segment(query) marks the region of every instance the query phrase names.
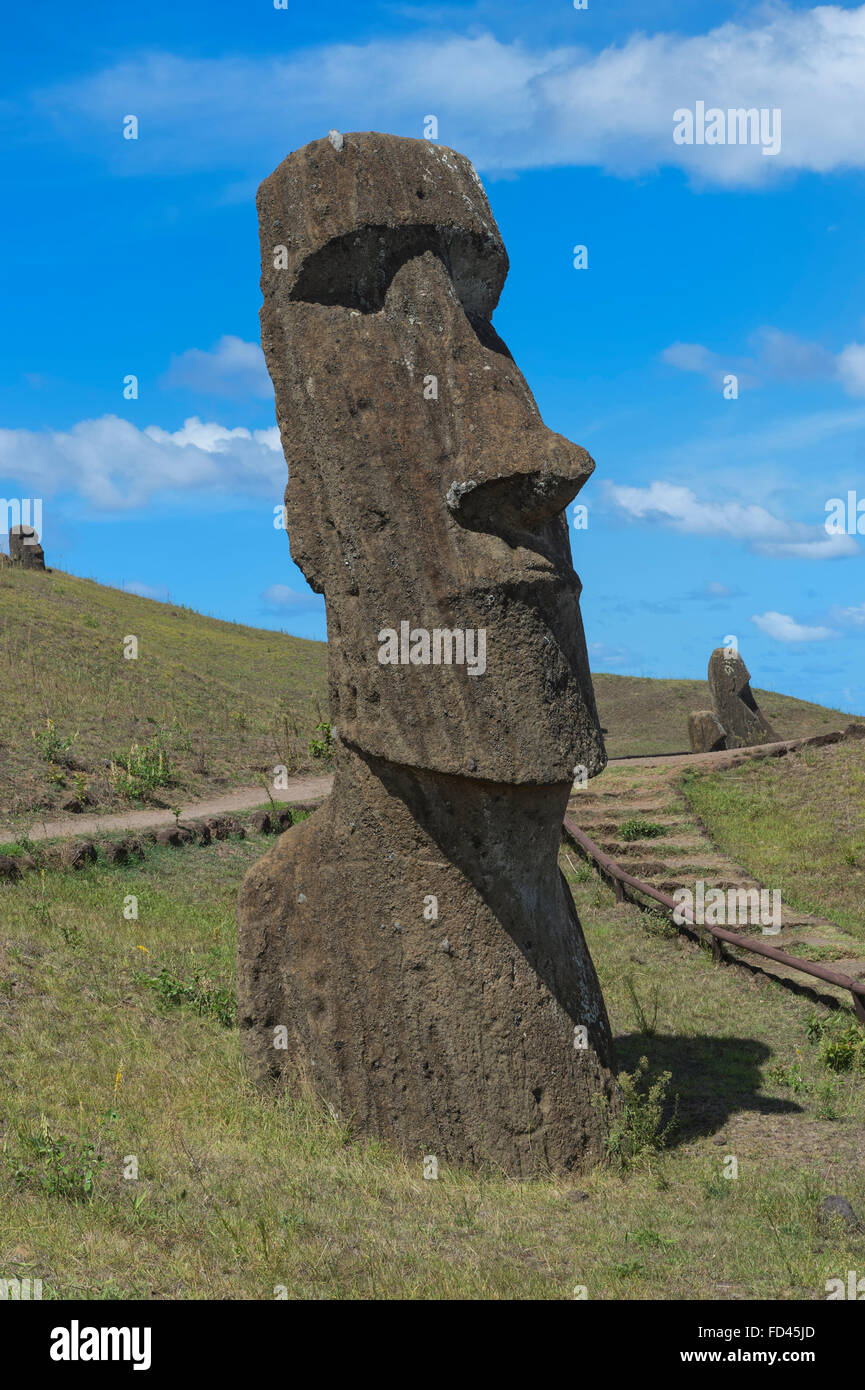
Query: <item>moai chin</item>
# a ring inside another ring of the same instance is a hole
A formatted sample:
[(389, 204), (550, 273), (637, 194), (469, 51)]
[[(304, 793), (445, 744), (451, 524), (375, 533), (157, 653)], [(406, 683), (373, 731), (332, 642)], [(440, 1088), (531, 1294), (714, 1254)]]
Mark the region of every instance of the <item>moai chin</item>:
[(513, 1176), (575, 1168), (603, 1152), (604, 1118), (599, 1096), (617, 1105), (610, 1029), (598, 982), (556, 855), (574, 767), (600, 772), (606, 760), (592, 689), (564, 509), (594, 469), (588, 453), (544, 427), (530, 390), (490, 321), (507, 272), (507, 254), (479, 179), (468, 159), (439, 145), (369, 132), (321, 139), (290, 155), (259, 188), (263, 342), (289, 474), (284, 503), (292, 556), (327, 606), (335, 775), (332, 796), (312, 818), (288, 831), (245, 876), (239, 903), (239, 1016), (244, 1047), (255, 1075), (311, 1089), (361, 1135), (375, 1135), (419, 1157), (499, 1165)]

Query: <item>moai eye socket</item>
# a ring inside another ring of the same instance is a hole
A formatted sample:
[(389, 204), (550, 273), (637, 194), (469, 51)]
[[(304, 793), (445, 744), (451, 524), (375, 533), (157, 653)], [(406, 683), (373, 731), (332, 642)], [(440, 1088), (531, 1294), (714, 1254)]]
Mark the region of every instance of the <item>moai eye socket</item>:
[(483, 324), (488, 326), (508, 270), (500, 249), (487, 243), (482, 237), (458, 228), (446, 229), (430, 224), (413, 224), (400, 228), (373, 225), (333, 238), (306, 258), (289, 295), (291, 301), (336, 305), (366, 313), (380, 312), (393, 278), (408, 261), (429, 252), (440, 260), (453, 285), (455, 294), (479, 334)]

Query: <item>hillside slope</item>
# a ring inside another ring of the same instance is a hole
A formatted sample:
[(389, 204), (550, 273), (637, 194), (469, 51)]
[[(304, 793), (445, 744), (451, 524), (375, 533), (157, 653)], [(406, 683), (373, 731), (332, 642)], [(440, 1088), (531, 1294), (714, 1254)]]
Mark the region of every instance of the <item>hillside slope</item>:
[[(37, 573), (0, 569), (0, 812), (16, 816), (39, 810), (55, 810), (78, 791), (93, 806), (118, 808), (141, 800), (127, 793), (153, 782), (152, 797), (169, 805), (247, 782), (279, 760), (294, 770), (309, 762), (307, 743), (326, 701), (326, 644), (204, 617), (192, 610), (139, 597), (58, 571)], [(130, 778), (111, 773), (111, 760), (128, 760), (132, 743), (139, 744)], [(129, 634), (138, 639), (138, 658), (125, 660), (122, 645)]]
[[(609, 758), (659, 753), (685, 752), (689, 750), (687, 723), (691, 711), (712, 707), (706, 680), (678, 679), (658, 679), (594, 673), (593, 680), (601, 723), (605, 730), (605, 741)], [(782, 739), (794, 738), (846, 727), (852, 720), (849, 714), (780, 694), (753, 687), (758, 703)]]
[(823, 914), (860, 939), (865, 936), (865, 741), (858, 739), (822, 747), (804, 748), (779, 759), (754, 759), (734, 769), (688, 776), (685, 780), (685, 794), (713, 840), (767, 885), (781, 890), (783, 903), (801, 911)]
[[(42, 573), (0, 569), (0, 825), (9, 830), (36, 814), (56, 815), (75, 796), (89, 809), (115, 811), (149, 802), (172, 806), (262, 781), (274, 763), (284, 763), (292, 773), (322, 767), (309, 759), (309, 739), (326, 712), (326, 644), (209, 618), (177, 605), (152, 601), (58, 571)], [(688, 712), (709, 702), (705, 681), (659, 680), (601, 674), (593, 678), (610, 758), (686, 749)], [(759, 701), (783, 737), (843, 728), (849, 717), (793, 698), (757, 691)], [(124, 660), (123, 642), (131, 634), (138, 639), (138, 659)]]

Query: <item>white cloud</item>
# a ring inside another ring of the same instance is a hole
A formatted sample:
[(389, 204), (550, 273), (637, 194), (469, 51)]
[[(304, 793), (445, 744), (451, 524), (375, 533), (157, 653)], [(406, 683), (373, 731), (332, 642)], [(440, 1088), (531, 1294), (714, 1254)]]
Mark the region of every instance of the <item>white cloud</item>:
[(861, 626), (865, 625), (865, 602), (859, 605), (844, 607), (836, 607), (831, 610), (831, 617), (833, 621), (852, 624), (856, 626)]
[[(719, 389), (727, 373), (736, 375), (740, 390), (762, 385), (770, 381), (790, 382), (836, 378), (848, 389), (848, 378), (851, 373), (843, 370), (844, 353), (862, 352), (860, 394), (865, 394), (865, 350), (852, 345), (836, 357), (822, 346), (772, 327), (764, 327), (752, 334), (749, 341), (752, 351), (750, 356), (731, 354), (725, 357), (702, 344), (675, 342), (660, 352), (661, 360), (677, 369), (702, 374)], [(856, 368), (854, 363), (851, 370), (854, 377)]]
[(175, 433), (153, 425), (142, 429), (114, 415), (79, 422), (66, 431), (0, 430), (0, 475), (20, 481), (28, 495), (43, 496), (72, 492), (97, 511), (130, 509), (142, 506), (155, 495), (173, 491), (234, 493), (278, 499), (285, 486), (286, 469), (277, 428), (250, 430), (242, 427), (232, 429), (191, 416)]
[(193, 348), (172, 359), (167, 371), (159, 384), (170, 388), (182, 388), (198, 392), (243, 397), (272, 398), (273, 390), (260, 346), (231, 335), (224, 335), (207, 351)]
[(689, 487), (656, 479), (646, 488), (607, 483), (605, 493), (614, 505), (637, 521), (657, 520), (682, 533), (718, 537), (726, 536), (745, 542), (758, 552), (768, 556), (823, 560), (859, 553), (855, 538), (845, 535), (828, 535), (822, 526), (810, 526), (777, 517), (762, 506), (734, 501), (719, 502), (700, 500)]
[(851, 396), (865, 396), (865, 345), (853, 343), (845, 347), (839, 355), (837, 361), (838, 374), (845, 389)]
[(272, 584), (260, 595), (268, 608), (283, 609), (294, 609), (306, 607), (321, 607), (324, 602), (323, 597), (310, 591), (304, 592), (295, 590), (283, 584)]
[[(522, 42), (501, 42), (491, 34), (423, 36), (309, 48), (287, 58), (186, 58), (155, 52), (40, 91), (34, 96), (55, 134), (80, 140), (80, 120), (86, 121), (105, 152), (124, 172), (178, 171), (203, 167), (264, 174), (291, 148), (336, 127), (346, 130), (383, 129), (419, 137), (424, 112), (438, 115), (441, 142), (465, 151), (482, 169), (508, 171), (527, 167), (593, 165), (627, 176), (675, 164), (702, 181), (722, 185), (757, 185), (786, 170), (824, 172), (865, 166), (865, 7), (820, 6), (805, 10), (778, 3), (703, 34), (635, 33), (595, 54), (585, 47), (534, 48)], [(698, 99), (710, 106), (781, 109), (783, 138), (779, 154), (767, 159), (758, 146), (675, 145), (672, 138), (674, 110), (694, 106)], [(124, 112), (139, 116), (141, 137), (134, 147), (116, 136)]]
[(138, 581), (127, 581), (120, 586), (124, 591), (139, 596), (165, 602), (169, 597), (169, 593), (168, 589), (160, 587), (152, 587)]
[(632, 659), (630, 654), (626, 648), (614, 646), (604, 642), (589, 642), (588, 647), (590, 659), (595, 668), (598, 664), (609, 665), (619, 665)]
[(761, 631), (775, 640), (785, 643), (794, 643), (822, 641), (838, 636), (836, 632), (823, 626), (806, 626), (797, 622), (789, 615), (774, 611), (769, 611), (761, 615), (753, 615), (751, 619)]

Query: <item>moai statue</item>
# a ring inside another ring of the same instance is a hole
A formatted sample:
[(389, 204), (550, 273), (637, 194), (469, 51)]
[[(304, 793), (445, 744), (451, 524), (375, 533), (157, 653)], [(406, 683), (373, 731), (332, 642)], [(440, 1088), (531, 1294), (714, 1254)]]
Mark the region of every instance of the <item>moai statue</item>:
[(11, 563), (28, 569), (45, 571), (44, 552), (36, 532), (31, 526), (20, 524), (11, 526), (9, 536), (10, 558)]
[(702, 753), (722, 750), (726, 748), (726, 734), (725, 730), (711, 709), (692, 712), (689, 716), (688, 725), (690, 748), (691, 753)]
[(708, 668), (708, 680), (715, 716), (725, 732), (725, 743), (727, 748), (745, 747), (779, 740), (779, 736), (760, 711), (750, 686), (750, 674), (739, 652), (731, 647), (719, 647), (712, 652)]
[(575, 1168), (602, 1154), (607, 1110), (618, 1107), (610, 1029), (602, 994), (556, 855), (575, 765), (595, 775), (605, 765), (564, 512), (595, 466), (585, 451), (545, 427), (526, 383), (490, 321), (508, 269), (505, 249), (479, 179), (465, 156), (422, 140), (333, 132), (289, 156), (259, 188), (263, 342), (289, 474), (285, 503), (292, 557), (327, 603), (330, 701), (335, 747), (334, 792), (313, 818), (287, 831), (245, 877), (239, 900), (239, 1017), (242, 1040), (254, 1075), (312, 1091), (360, 1135), (376, 1136), (416, 1155), (479, 1164), (489, 1160), (515, 1176)]

